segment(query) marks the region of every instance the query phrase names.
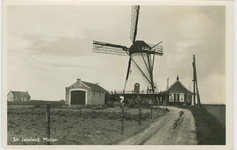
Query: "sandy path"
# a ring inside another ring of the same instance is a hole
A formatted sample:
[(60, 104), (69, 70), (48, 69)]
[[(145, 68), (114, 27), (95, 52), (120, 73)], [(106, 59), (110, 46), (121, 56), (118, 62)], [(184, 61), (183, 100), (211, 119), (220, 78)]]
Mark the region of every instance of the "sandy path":
[[(157, 122), (153, 123), (150, 127), (143, 131), (133, 136), (126, 139), (119, 143), (121, 145), (193, 145), (197, 144), (196, 136), (195, 129), (196, 131), (194, 120), (192, 115), (190, 111), (186, 109), (184, 109), (173, 107), (169, 107), (170, 112), (160, 117)], [(181, 111), (185, 112), (184, 113), (183, 117), (179, 117), (179, 112)]]

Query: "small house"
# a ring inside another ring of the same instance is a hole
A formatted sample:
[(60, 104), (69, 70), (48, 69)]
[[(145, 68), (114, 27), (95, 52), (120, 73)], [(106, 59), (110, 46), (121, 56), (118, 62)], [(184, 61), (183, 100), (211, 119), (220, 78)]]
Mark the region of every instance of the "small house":
[(91, 83), (83, 81), (80, 80), (82, 79), (77, 79), (77, 81), (73, 84), (70, 86), (65, 88), (66, 92), (66, 104), (69, 105), (84, 105), (91, 104), (89, 105), (96, 104), (105, 104), (105, 94), (108, 92), (97, 83)]
[(28, 91), (24, 92), (20, 91), (11, 91), (11, 89), (7, 96), (7, 101), (30, 101), (31, 100), (31, 96), (29, 95)]
[(168, 99), (168, 105), (177, 105), (186, 103), (186, 104), (190, 105), (192, 101), (192, 97), (193, 93), (185, 87), (181, 81), (179, 80), (179, 76), (177, 76), (176, 81), (169, 87), (168, 88), (165, 92), (169, 94)]

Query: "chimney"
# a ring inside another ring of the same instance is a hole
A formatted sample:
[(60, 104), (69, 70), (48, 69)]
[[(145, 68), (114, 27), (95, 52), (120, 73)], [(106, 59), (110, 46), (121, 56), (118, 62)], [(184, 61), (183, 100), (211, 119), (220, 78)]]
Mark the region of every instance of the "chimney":
[(99, 85), (99, 83), (96, 83), (94, 84)]
[(178, 74), (176, 79), (179, 80), (179, 77)]
[(78, 77), (77, 82), (79, 82), (80, 84), (81, 80), (80, 77), (79, 79)]

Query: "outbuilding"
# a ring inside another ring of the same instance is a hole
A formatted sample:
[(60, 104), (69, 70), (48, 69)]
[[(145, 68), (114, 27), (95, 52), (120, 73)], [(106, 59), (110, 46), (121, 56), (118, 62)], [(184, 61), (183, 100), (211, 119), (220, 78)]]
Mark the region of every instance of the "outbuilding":
[(86, 105), (90, 104), (91, 105), (96, 104), (94, 105), (101, 104), (105, 104), (105, 94), (108, 92), (97, 83), (91, 83), (83, 81), (80, 80), (82, 79), (77, 79), (77, 81), (73, 84), (70, 86), (65, 88), (66, 92), (66, 104), (69, 105)]

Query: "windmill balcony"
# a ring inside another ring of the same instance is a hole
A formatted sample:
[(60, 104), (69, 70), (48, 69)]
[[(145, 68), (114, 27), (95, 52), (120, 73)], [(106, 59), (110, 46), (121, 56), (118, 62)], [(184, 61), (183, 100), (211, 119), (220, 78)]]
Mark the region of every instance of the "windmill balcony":
[[(139, 91), (139, 93), (136, 92), (132, 90), (132, 91), (117, 90), (113, 90), (115, 91), (109, 91), (109, 94), (113, 94), (111, 95), (116, 94), (121, 94), (119, 95), (126, 94), (152, 94), (154, 93), (150, 90), (145, 90)], [(155, 91), (154, 94), (159, 94), (160, 92)]]

